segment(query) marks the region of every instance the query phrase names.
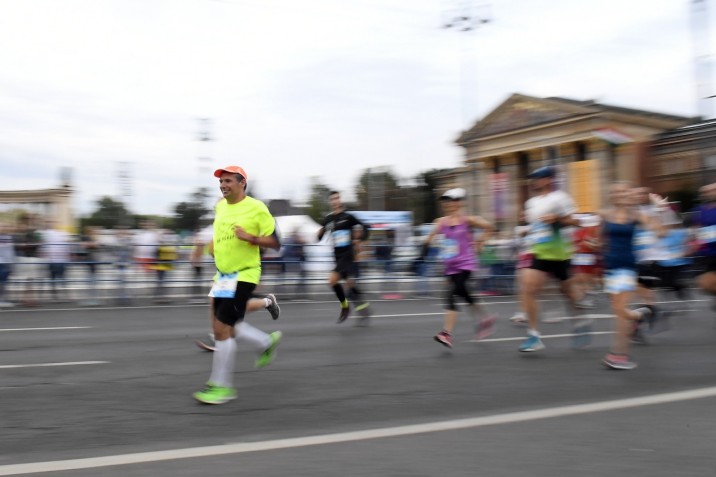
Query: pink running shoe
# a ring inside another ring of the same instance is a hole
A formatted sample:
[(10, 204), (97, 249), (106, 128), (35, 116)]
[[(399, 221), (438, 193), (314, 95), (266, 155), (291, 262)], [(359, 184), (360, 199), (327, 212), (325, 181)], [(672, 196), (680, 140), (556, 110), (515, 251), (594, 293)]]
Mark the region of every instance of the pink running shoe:
[(494, 334), (495, 330), (495, 323), (497, 319), (497, 315), (491, 314), (480, 320), (477, 326), (477, 330), (476, 335), (477, 340), (481, 340), (486, 338)]
[(450, 334), (443, 330), (436, 335), (434, 337), (435, 340), (440, 343), (449, 348), (452, 348), (452, 337)]

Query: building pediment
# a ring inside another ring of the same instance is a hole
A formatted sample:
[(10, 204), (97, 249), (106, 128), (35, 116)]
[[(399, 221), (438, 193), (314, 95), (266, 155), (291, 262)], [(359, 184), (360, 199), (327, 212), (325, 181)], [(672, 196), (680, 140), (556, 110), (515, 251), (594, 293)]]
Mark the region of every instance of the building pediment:
[(549, 99), (539, 98), (518, 94), (514, 94), (466, 132), (461, 135), (457, 142), (464, 143), (474, 139), (497, 135), (564, 120), (575, 117), (592, 114), (598, 111), (590, 107), (591, 102), (585, 102), (581, 104), (570, 104)]

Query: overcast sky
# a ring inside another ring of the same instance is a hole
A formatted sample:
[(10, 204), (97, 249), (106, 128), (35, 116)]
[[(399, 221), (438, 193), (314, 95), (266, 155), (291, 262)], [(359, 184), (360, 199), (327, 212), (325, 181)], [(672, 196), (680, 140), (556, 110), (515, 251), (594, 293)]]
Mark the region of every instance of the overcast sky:
[[(120, 162), (129, 162), (132, 212), (170, 214), (172, 207), (202, 185), (217, 190), (211, 172), (217, 167), (236, 163), (246, 168), (256, 196), (265, 199), (306, 199), (312, 177), (349, 195), (363, 168), (389, 166), (398, 176), (407, 178), (430, 168), (458, 166), (462, 151), (452, 143), (458, 134), (514, 93), (596, 100), (610, 104), (689, 116), (699, 114), (693, 70), (695, 53), (690, 18), (691, 0), (496, 0), (489, 2), (397, 0), (0, 0), (0, 190), (58, 187), (61, 166), (72, 167), (76, 212), (83, 214), (93, 210), (95, 200), (107, 194), (121, 199)], [(472, 4), (470, 15), (491, 20), (468, 33), (441, 27)], [(210, 118), (211, 142), (199, 142), (200, 118)], [(713, 53), (714, 21), (710, 21), (712, 33), (705, 50)], [(706, 0), (713, 20), (716, 0)]]

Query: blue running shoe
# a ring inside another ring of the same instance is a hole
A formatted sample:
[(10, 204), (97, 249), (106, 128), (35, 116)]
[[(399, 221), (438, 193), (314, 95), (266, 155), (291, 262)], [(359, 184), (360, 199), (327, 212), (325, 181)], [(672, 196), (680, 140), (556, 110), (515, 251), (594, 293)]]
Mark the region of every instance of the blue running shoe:
[(520, 352), (532, 352), (544, 349), (545, 346), (539, 336), (534, 336), (530, 335), (526, 340), (522, 342), (518, 348)]
[(572, 348), (582, 348), (587, 346), (591, 343), (592, 337), (591, 333), (592, 329), (592, 323), (591, 319), (580, 319), (575, 321), (572, 337)]

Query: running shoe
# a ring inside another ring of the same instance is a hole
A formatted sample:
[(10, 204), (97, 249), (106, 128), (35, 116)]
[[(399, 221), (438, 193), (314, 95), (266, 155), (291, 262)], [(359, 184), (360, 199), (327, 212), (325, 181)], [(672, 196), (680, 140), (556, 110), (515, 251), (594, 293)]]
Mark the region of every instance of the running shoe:
[(595, 307), (595, 305), (594, 301), (586, 297), (585, 297), (575, 303), (575, 307), (581, 309), (591, 309)]
[(587, 346), (591, 343), (592, 337), (591, 333), (592, 329), (592, 320), (587, 318), (588, 319), (579, 319), (575, 320), (573, 331), (572, 340), (572, 348), (582, 348)]
[(280, 315), (280, 308), (277, 301), (276, 297), (272, 294), (268, 294), (266, 297), (270, 303), (266, 308), (270, 313), (273, 320), (277, 320)]
[(275, 359), (276, 355), (276, 349), (281, 341), (282, 335), (282, 331), (276, 331), (269, 334), (269, 336), (271, 339), (271, 343), (268, 348), (266, 348), (255, 362), (255, 366), (259, 369), (268, 365)]
[(608, 367), (612, 369), (619, 370), (631, 370), (637, 367), (637, 363), (630, 361), (628, 355), (623, 355), (612, 353), (607, 353), (602, 360), (603, 364)]
[(650, 328), (652, 327), (654, 322), (656, 318), (657, 312), (656, 307), (649, 305), (641, 305), (637, 308), (633, 310), (640, 314), (639, 323), (647, 323)]
[(365, 302), (355, 307), (355, 309), (359, 314), (360, 316), (355, 326), (362, 327), (368, 326), (372, 313), (368, 302)]
[(512, 322), (512, 323), (517, 325), (524, 324), (528, 323), (528, 320), (524, 312), (516, 312), (513, 316), (508, 319)]
[(350, 306), (345, 306), (347, 307), (341, 307), (341, 311), (339, 317), (337, 321), (338, 324), (342, 323), (349, 317), (350, 313)]
[(438, 334), (434, 336), (434, 340), (440, 343), (449, 348), (452, 348), (452, 336), (447, 332), (443, 330), (438, 333)]
[(194, 393), (193, 396), (197, 401), (207, 404), (222, 404), (234, 399), (236, 399), (236, 392), (234, 388), (218, 386), (209, 382), (202, 390)]
[(213, 352), (216, 348), (215, 343), (215, 338), (213, 333), (208, 333), (207, 339), (203, 340), (198, 339), (194, 341), (200, 349)]
[(476, 340), (481, 340), (486, 338), (494, 334), (495, 330), (495, 323), (497, 319), (497, 315), (491, 314), (481, 319), (477, 326), (476, 335)]
[(544, 349), (545, 346), (539, 336), (530, 335), (526, 340), (522, 342), (518, 348), (520, 352), (532, 352)]
[(636, 344), (644, 345), (649, 344), (641, 328), (640, 323), (634, 322), (633, 330), (630, 336), (630, 342)]

